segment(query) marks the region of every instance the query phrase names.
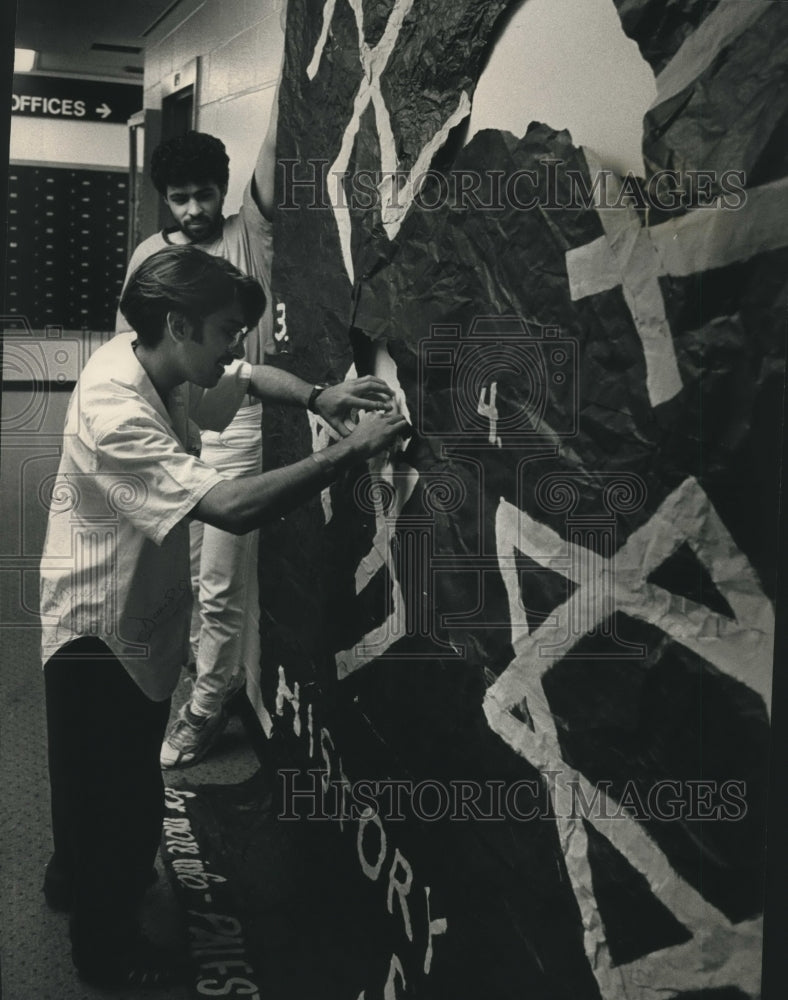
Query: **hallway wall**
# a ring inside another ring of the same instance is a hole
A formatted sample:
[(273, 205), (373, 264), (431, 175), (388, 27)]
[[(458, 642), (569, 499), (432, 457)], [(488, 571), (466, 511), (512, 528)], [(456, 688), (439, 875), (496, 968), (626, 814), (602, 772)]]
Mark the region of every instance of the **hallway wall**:
[(253, 170), (260, 142), (265, 133), (278, 77), (283, 40), (279, 3), (273, 0), (251, 3), (247, 0), (209, 0), (199, 3), (186, 0), (151, 33), (146, 49), (144, 102), (147, 109), (160, 109), (163, 95), (173, 89), (173, 75), (197, 58), (199, 63), (195, 105), (197, 129), (218, 135), (225, 144), (230, 159), (231, 169), (226, 207), (228, 214), (238, 209), (243, 190)]
[(128, 216), (129, 137), (122, 116), (135, 110), (136, 100), (142, 101), (141, 88), (112, 81), (57, 74), (34, 73), (15, 76), (15, 87), (39, 84), (48, 95), (64, 99), (105, 93), (114, 104), (114, 118), (101, 122), (92, 103), (85, 118), (11, 114), (9, 162), (7, 278), (5, 292), (5, 308), (12, 316), (23, 316), (37, 330), (53, 324), (69, 330), (111, 331), (126, 264)]

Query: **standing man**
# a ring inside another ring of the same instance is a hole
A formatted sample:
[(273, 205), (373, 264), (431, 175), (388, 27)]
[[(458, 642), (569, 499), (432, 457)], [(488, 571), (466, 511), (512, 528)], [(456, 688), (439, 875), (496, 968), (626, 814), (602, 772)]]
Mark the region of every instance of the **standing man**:
[(120, 306), (133, 332), (116, 336), (91, 356), (69, 402), (60, 464), (53, 489), (41, 568), (42, 655), (45, 675), (54, 852), (43, 883), (48, 903), (71, 910), (72, 956), (81, 979), (101, 989), (167, 987), (184, 979), (185, 971), (177, 959), (141, 938), (136, 911), (153, 865), (161, 834), (164, 796), (159, 757), (171, 696), (187, 656), (191, 595), (187, 523), (191, 518), (236, 536), (286, 512), (322, 490), (344, 470), (388, 447), (407, 424), (387, 407), (379, 380), (367, 378), (327, 388), (320, 397), (324, 417), (340, 426), (354, 408), (374, 409), (337, 443), (294, 464), (262, 474), (226, 479), (199, 458), (199, 431), (189, 418), (184, 382), (211, 390), (231, 364), (239, 368), (240, 390), (252, 378), (262, 396), (306, 406), (312, 386), (287, 373), (242, 363), (244, 338), (263, 313), (266, 299), (260, 285), (225, 261), (193, 247), (170, 247), (151, 256), (131, 275)]
[[(275, 98), (270, 124), (238, 214), (225, 218), (222, 211), (229, 179), (229, 160), (222, 141), (205, 133), (191, 132), (164, 142), (154, 150), (151, 162), (151, 178), (172, 214), (176, 225), (145, 240), (132, 255), (128, 275), (151, 254), (169, 245), (194, 245), (210, 255), (224, 258), (261, 283), (267, 299), (266, 311), (247, 337), (245, 353), (254, 366), (275, 351), (270, 287), (277, 103)], [(163, 742), (160, 762), (163, 767), (187, 766), (201, 760), (226, 725), (228, 700), (246, 684), (243, 657), (246, 641), (256, 643), (259, 615), (256, 582), (258, 534), (237, 537), (213, 526), (194, 523), (191, 530), (192, 577), (195, 600), (191, 630), (192, 655), (188, 668), (195, 682), (189, 699), (179, 712)], [(262, 410), (253, 380), (229, 427), (226, 412), (237, 408), (237, 368), (230, 369), (218, 388), (191, 402), (192, 417), (203, 430), (203, 460), (227, 478), (258, 473), (262, 470)], [(309, 401), (314, 409), (316, 396)]]

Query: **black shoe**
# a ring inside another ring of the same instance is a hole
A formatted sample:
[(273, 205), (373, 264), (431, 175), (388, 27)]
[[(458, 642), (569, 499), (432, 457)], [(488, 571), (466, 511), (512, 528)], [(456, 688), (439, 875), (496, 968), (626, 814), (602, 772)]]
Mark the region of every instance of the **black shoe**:
[(80, 964), (75, 960), (78, 976), (87, 985), (103, 990), (142, 989), (164, 989), (187, 984), (190, 979), (188, 964), (181, 955), (158, 946), (140, 935), (124, 957), (98, 963), (93, 955), (88, 963)]
[[(43, 892), (47, 906), (55, 912), (69, 912), (73, 905), (73, 883), (70, 875), (65, 875), (52, 869), (51, 864), (46, 870), (43, 885)], [(143, 890), (143, 892), (158, 881), (158, 874), (155, 868), (151, 868)]]

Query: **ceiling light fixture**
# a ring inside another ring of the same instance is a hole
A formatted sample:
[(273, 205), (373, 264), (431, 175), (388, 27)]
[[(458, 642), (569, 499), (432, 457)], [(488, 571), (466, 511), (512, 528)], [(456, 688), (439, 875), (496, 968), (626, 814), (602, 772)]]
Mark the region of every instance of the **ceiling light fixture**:
[(15, 48), (14, 53), (14, 72), (31, 72), (35, 67), (37, 52), (29, 49)]
[(139, 54), (143, 52), (143, 48), (139, 46), (126, 45), (111, 43), (95, 42), (91, 45), (91, 50), (118, 53)]

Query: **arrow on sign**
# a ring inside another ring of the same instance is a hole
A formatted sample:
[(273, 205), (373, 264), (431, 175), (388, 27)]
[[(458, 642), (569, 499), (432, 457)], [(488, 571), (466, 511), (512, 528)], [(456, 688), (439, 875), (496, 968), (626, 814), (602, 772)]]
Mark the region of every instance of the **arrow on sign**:
[(104, 102), (96, 109), (96, 113), (100, 115), (102, 119), (106, 119), (111, 113), (112, 109)]

